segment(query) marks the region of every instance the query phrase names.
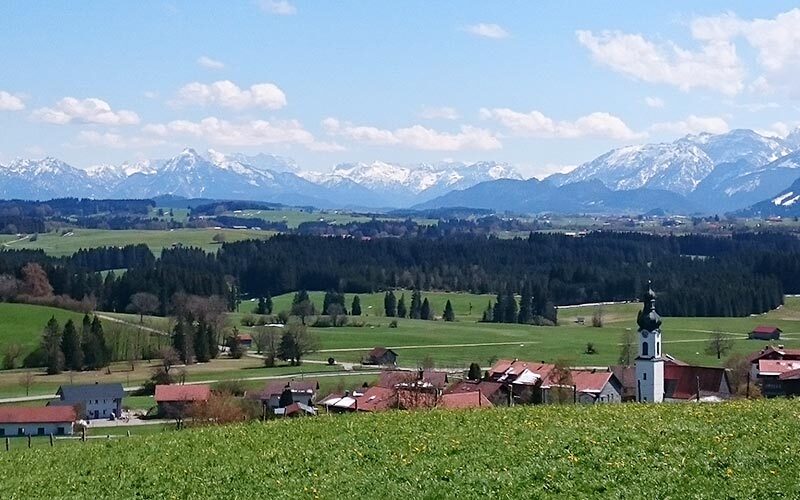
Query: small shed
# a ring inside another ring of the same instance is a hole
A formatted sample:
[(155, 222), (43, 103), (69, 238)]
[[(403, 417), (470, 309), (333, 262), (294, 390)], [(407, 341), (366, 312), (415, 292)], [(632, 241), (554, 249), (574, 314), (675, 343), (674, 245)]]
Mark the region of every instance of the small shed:
[(783, 332), (780, 328), (773, 326), (759, 325), (750, 332), (748, 336), (749, 339), (766, 340), (779, 340), (780, 336)]
[(164, 416), (171, 416), (185, 413), (192, 405), (199, 403), (207, 402), (211, 395), (211, 390), (210, 385), (202, 384), (194, 385), (157, 385), (155, 389), (155, 400), (158, 406), (158, 414)]
[(382, 347), (374, 347), (367, 355), (362, 362), (369, 365), (389, 365), (393, 366), (397, 364), (397, 355), (393, 350)]

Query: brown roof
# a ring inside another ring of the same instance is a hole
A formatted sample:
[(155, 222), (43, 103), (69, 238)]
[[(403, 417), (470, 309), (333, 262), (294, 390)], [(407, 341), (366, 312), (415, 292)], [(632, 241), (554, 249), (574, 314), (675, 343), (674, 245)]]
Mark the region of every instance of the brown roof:
[(75, 422), (76, 418), (75, 408), (71, 406), (49, 406), (45, 407), (0, 407), (0, 424), (53, 423)]
[(489, 369), (489, 375), (494, 381), (505, 382), (509, 382), (524, 385), (536, 385), (540, 384), (544, 387), (552, 383), (551, 374), (556, 365), (540, 362), (535, 362), (515, 360), (499, 360), (493, 367)]
[(357, 402), (355, 409), (359, 411), (365, 411), (369, 412), (385, 410), (389, 409), (394, 403), (396, 399), (396, 390), (379, 387), (370, 387), (362, 394), (356, 397)]
[(461, 408), (467, 408), (490, 407), (494, 405), (480, 392), (463, 392), (461, 393), (452, 393), (442, 395), (439, 403), (439, 407), (452, 409)]
[(391, 370), (383, 370), (380, 374), (377, 386), (387, 388), (395, 388), (400, 385), (415, 385), (424, 387), (427, 386), (443, 389), (447, 383), (447, 373), (445, 372), (431, 370), (415, 371)]
[(635, 368), (631, 366), (616, 365), (611, 367), (611, 369), (614, 374), (621, 383), (623, 388), (623, 396), (636, 398), (636, 379)]
[(157, 385), (155, 391), (155, 400), (157, 403), (164, 402), (187, 402), (206, 401), (210, 398), (211, 390), (210, 386), (205, 384), (195, 384), (191, 385)]
[(484, 381), (467, 381), (465, 380), (452, 385), (445, 390), (445, 394), (460, 393), (466, 393), (479, 391), (482, 395), (488, 399), (492, 398), (496, 393), (502, 389), (503, 384), (498, 382)]
[(783, 331), (779, 328), (774, 326), (770, 326), (760, 325), (758, 326), (751, 331), (754, 333), (756, 333), (771, 334), (777, 331), (777, 332), (781, 332)]
[(586, 393), (600, 393), (607, 384), (611, 382), (612, 378), (616, 379), (615, 375), (610, 371), (580, 370), (571, 370), (571, 378), (577, 392)]
[(368, 353), (368, 357), (373, 358), (379, 358), (383, 357), (386, 353), (390, 352), (394, 352), (390, 349), (388, 349), (384, 347), (375, 347)]
[(800, 369), (797, 369), (793, 370), (781, 373), (778, 378), (781, 380), (796, 380), (800, 379)]
[[(698, 383), (701, 397), (705, 395), (729, 395), (730, 388), (725, 368), (680, 365), (668, 362), (664, 365), (664, 383), (665, 397), (673, 399), (691, 399), (696, 397), (698, 393)], [(722, 387), (726, 387), (729, 393), (719, 393)]]
[(773, 359), (796, 360), (800, 360), (800, 349), (786, 349), (779, 347), (768, 346), (763, 349), (748, 356), (748, 361), (754, 363), (761, 359)]

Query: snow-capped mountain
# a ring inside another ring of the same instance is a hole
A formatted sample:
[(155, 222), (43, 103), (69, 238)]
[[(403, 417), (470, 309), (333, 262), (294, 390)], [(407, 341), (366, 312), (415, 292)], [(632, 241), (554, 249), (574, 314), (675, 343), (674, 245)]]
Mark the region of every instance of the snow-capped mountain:
[(795, 217), (800, 216), (800, 171), (796, 171), (797, 178), (789, 187), (784, 189), (777, 194), (770, 197), (738, 212), (740, 215), (768, 217), (772, 216), (791, 217)]
[(698, 146), (684, 141), (677, 141), (673, 143), (650, 144), (625, 147), (613, 150), (587, 163), (581, 165), (573, 171), (558, 178), (559, 184), (564, 184), (592, 180), (599, 180), (608, 187), (615, 190), (625, 190), (643, 188), (661, 189), (683, 194), (691, 192), (714, 168), (714, 164), (710, 157)]
[(39, 160), (25, 159), (18, 159), (5, 166), (0, 166), (0, 197), (6, 198), (38, 199), (40, 200), (68, 196), (102, 197), (106, 191), (94, 183), (85, 171), (71, 166), (50, 156)]
[(551, 177), (553, 181), (560, 184), (596, 179), (613, 189), (631, 189), (644, 187), (668, 190), (685, 195), (707, 205), (726, 210), (736, 206), (740, 207), (764, 198), (761, 188), (770, 189), (774, 184), (766, 178), (779, 177), (767, 172), (775, 162), (792, 151), (790, 144), (784, 139), (763, 136), (751, 130), (740, 129), (717, 135), (705, 133), (687, 136), (670, 143), (648, 144), (616, 149), (580, 166), (568, 174)]
[(330, 173), (304, 172), (300, 174), (304, 178), (321, 185), (333, 188), (351, 182), (368, 189), (385, 197), (407, 203), (429, 199), (453, 190), (472, 186), (480, 182), (504, 178), (522, 179), (521, 175), (508, 164), (493, 162), (480, 162), (467, 164), (458, 162), (443, 162), (434, 164), (404, 165), (377, 161), (370, 163), (347, 163), (336, 165)]

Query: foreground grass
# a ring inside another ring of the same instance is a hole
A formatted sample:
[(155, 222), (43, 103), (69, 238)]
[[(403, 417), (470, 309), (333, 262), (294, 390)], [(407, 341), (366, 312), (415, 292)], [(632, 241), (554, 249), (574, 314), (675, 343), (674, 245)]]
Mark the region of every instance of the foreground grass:
[(382, 414), (319, 417), (296, 421), (284, 420), (216, 428), (203, 428), (172, 433), (105, 441), (89, 446), (74, 446), (0, 453), (0, 473), (5, 478), (3, 490), (6, 497), (132, 498), (253, 498), (267, 492), (273, 498), (488, 498), (797, 498), (800, 494), (796, 473), (800, 459), (786, 438), (797, 434), (800, 406), (791, 401), (754, 401), (712, 405), (635, 405), (503, 408), (468, 411), (390, 412)]

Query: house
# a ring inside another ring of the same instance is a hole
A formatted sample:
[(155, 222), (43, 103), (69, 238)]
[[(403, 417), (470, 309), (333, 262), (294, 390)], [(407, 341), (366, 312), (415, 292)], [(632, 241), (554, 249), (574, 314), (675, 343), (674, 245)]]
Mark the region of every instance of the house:
[(380, 374), (377, 386), (391, 389), (401, 387), (428, 388), (442, 390), (447, 386), (448, 381), (448, 377), (446, 372), (431, 370), (405, 371), (403, 370), (383, 370)]
[(571, 370), (570, 373), (577, 402), (589, 404), (602, 403), (617, 403), (622, 402), (623, 392), (623, 387), (621, 382), (611, 370)]
[(509, 405), (509, 393), (502, 383), (489, 381), (475, 381), (465, 380), (453, 384), (444, 391), (444, 395), (479, 392), (494, 406)]
[(800, 396), (800, 369), (796, 369), (779, 374), (779, 380), (782, 387), (783, 395), (788, 396)]
[(503, 384), (511, 394), (511, 400), (515, 403), (523, 404), (528, 403), (538, 404), (546, 401), (546, 393), (550, 388), (555, 367), (553, 364), (522, 361), (516, 360), (500, 360), (488, 370), (487, 380)]
[(158, 406), (158, 414), (162, 416), (171, 416), (185, 414), (193, 404), (208, 402), (211, 394), (210, 385), (202, 384), (195, 385), (157, 385), (155, 389), (155, 400)]
[(748, 335), (748, 339), (767, 340), (779, 340), (782, 333), (783, 333), (781, 329), (777, 327), (760, 325), (753, 329)]
[(97, 383), (81, 385), (66, 385), (59, 387), (56, 394), (60, 399), (51, 403), (47, 406), (71, 406), (76, 408), (78, 417), (82, 419), (98, 419), (119, 418), (122, 413), (122, 401), (125, 395), (125, 391), (120, 383)]
[(281, 396), (286, 389), (289, 389), (292, 395), (292, 403), (300, 403), (310, 407), (313, 403), (320, 384), (315, 380), (291, 380), (289, 381), (276, 381), (268, 383), (262, 391), (253, 393), (246, 396), (250, 399), (260, 400), (262, 404), (266, 406), (273, 411), (279, 408), (279, 404)]
[(40, 435), (69, 435), (73, 433), (73, 424), (77, 418), (75, 407), (67, 406), (23, 407), (9, 407), (0, 407), (0, 437)]
[(374, 347), (365, 357), (362, 361), (363, 364), (373, 365), (396, 366), (397, 359), (397, 355), (393, 350), (382, 347)]
[(751, 379), (755, 380), (759, 378), (759, 362), (762, 360), (777, 360), (800, 361), (800, 349), (785, 349), (783, 345), (773, 346), (768, 345), (759, 351), (749, 355), (747, 359), (751, 364), (751, 368), (750, 375)]
[(334, 413), (352, 412), (359, 411), (371, 412), (385, 410), (396, 407), (397, 403), (397, 392), (393, 389), (389, 389), (375, 386), (370, 387), (363, 391), (355, 391), (351, 392), (347, 391), (342, 395), (332, 394), (319, 401), (317, 405), (325, 408), (327, 412)]
[(629, 402), (636, 401), (637, 397), (636, 390), (636, 377), (635, 368), (632, 366), (617, 365), (609, 367), (622, 385), (622, 402)]
[(674, 358), (667, 356), (664, 366), (664, 400), (673, 402), (684, 401), (715, 401), (729, 399), (731, 395), (731, 389), (726, 368), (689, 365)]
[(769, 398), (779, 396), (787, 395), (784, 385), (788, 387), (793, 391), (795, 384), (795, 374), (800, 368), (800, 360), (759, 359), (757, 363), (756, 375), (755, 379), (760, 383), (762, 395)]
[(277, 416), (294, 418), (292, 417), (308, 416), (312, 416), (316, 415), (316, 410), (314, 407), (301, 403), (296, 402), (283, 408), (276, 408), (274, 412)]
[(252, 347), (253, 339), (251, 335), (246, 333), (236, 335), (236, 339), (242, 348), (246, 349), (250, 349)]

